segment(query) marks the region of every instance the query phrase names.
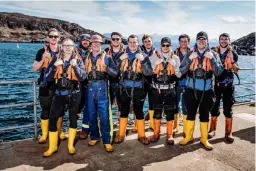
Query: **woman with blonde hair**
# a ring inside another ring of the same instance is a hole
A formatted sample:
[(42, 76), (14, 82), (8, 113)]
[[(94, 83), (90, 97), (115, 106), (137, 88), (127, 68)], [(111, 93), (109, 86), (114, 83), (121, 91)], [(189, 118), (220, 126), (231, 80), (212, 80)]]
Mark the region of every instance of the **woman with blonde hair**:
[(62, 41), (62, 49), (58, 56), (51, 61), (45, 72), (46, 80), (54, 80), (55, 88), (56, 86), (49, 119), (50, 121), (49, 132), (49, 149), (44, 153), (43, 157), (50, 157), (53, 153), (57, 152), (58, 146), (58, 142), (57, 119), (63, 112), (68, 111), (69, 113), (69, 118), (70, 122), (69, 127), (69, 131), (68, 146), (69, 154), (75, 154), (76, 151), (74, 147), (74, 140), (76, 135), (77, 127), (77, 113), (81, 97), (80, 89), (79, 86), (81, 80), (82, 82), (85, 78), (85, 69), (82, 60), (74, 51), (74, 43), (71, 39), (67, 38)]

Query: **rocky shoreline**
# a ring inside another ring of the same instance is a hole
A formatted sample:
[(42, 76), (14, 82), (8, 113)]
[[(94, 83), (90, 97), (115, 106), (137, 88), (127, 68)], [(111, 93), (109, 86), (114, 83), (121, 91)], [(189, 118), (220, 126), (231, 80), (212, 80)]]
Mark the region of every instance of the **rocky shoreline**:
[(236, 50), (239, 55), (244, 55), (255, 56), (255, 32), (252, 33), (237, 40), (231, 43), (231, 44), (235, 50)]
[[(77, 42), (79, 39), (79, 35), (84, 34), (88, 34), (92, 35), (97, 34), (101, 35), (105, 41), (105, 43), (109, 43), (110, 39), (99, 33), (92, 30), (86, 29), (77, 24), (61, 20), (47, 18), (43, 18), (32, 16), (30, 16), (18, 13), (12, 13), (0, 12), (0, 42), (9, 42), (32, 43), (39, 43), (46, 42), (47, 32), (48, 28), (57, 28), (60, 32), (62, 37), (68, 37)], [(127, 40), (123, 39), (124, 43)]]

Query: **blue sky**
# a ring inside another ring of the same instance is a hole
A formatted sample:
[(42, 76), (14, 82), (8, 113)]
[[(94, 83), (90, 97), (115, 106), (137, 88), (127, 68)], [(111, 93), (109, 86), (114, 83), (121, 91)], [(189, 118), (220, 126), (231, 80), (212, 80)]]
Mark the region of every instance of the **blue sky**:
[(232, 39), (236, 39), (255, 31), (255, 1), (218, 1), (135, 1), (107, 1), (61, 2), (38, 1), (30, 2), (0, 2), (0, 12), (17, 12), (29, 15), (42, 17), (59, 19), (80, 24), (82, 27), (103, 33), (108, 33), (114, 31), (119, 31), (125, 36), (132, 34), (155, 34), (153, 33), (162, 34), (178, 35), (187, 32), (193, 39), (200, 30), (206, 31), (211, 39), (218, 38), (218, 35), (224, 32), (230, 33)]

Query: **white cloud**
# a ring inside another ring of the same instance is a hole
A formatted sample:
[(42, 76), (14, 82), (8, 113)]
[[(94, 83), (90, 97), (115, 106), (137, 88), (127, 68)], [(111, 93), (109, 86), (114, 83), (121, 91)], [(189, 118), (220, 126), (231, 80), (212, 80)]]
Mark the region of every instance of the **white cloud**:
[(200, 10), (204, 8), (204, 6), (202, 5), (193, 5), (188, 8), (191, 10)]
[(104, 5), (105, 10), (113, 12), (120, 13), (124, 16), (130, 16), (134, 15), (139, 12), (141, 12), (142, 9), (141, 9), (139, 4), (135, 3), (125, 2), (108, 2)]
[(252, 23), (256, 21), (253, 19), (245, 19), (244, 17), (240, 16), (228, 16), (220, 18), (222, 19), (222, 21), (230, 23)]
[[(82, 13), (86, 15), (99, 15), (101, 11), (100, 6), (100, 4), (96, 2), (83, 2), (79, 1), (73, 2), (61, 2), (57, 1), (51, 2), (36, 2), (30, 1), (32, 2), (11, 2), (7, 3), (8, 6), (13, 7), (17, 7), (21, 10), (25, 10), (30, 9), (28, 10), (33, 10), (36, 12), (44, 13), (53, 12), (57, 15), (59, 14), (57, 13), (65, 13), (69, 12), (78, 13)], [(0, 3), (0, 7), (2, 6)]]

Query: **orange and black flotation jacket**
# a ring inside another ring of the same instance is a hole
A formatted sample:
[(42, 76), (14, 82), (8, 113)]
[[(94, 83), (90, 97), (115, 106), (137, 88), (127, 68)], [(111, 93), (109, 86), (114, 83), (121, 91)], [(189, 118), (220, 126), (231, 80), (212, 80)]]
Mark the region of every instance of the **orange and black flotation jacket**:
[[(229, 79), (233, 80), (234, 76), (233, 66), (232, 61), (233, 57), (232, 46), (228, 47), (226, 56), (223, 59), (221, 56), (220, 52), (220, 48), (218, 45), (215, 49), (215, 51), (219, 54), (221, 62), (222, 62), (224, 69), (224, 70), (219, 76), (215, 77), (215, 81), (218, 83), (219, 82), (223, 82), (225, 79), (229, 78)], [(233, 82), (232, 80), (231, 82)], [(239, 80), (239, 77), (238, 78)]]
[[(52, 57), (50, 51), (49, 45), (45, 44), (44, 46), (45, 52), (49, 55), (46, 56), (44, 61), (41, 67), (41, 69), (43, 69), (47, 68), (49, 64), (52, 59)], [(58, 52), (60, 52), (60, 47), (58, 47)]]
[[(72, 65), (68, 65), (67, 68), (64, 68), (63, 65), (59, 65), (59, 67), (58, 65), (56, 71), (54, 75), (54, 79), (62, 79), (63, 77), (63, 73), (66, 73), (66, 76), (68, 80), (78, 81), (78, 79), (75, 73), (74, 68)], [(71, 57), (70, 61), (71, 60), (73, 59), (71, 58), (75, 58), (80, 59), (79, 56), (74, 56), (76, 57)], [(60, 59), (59, 57), (58, 59)]]
[[(77, 76), (76, 76), (74, 67), (72, 65), (68, 64), (64, 69), (64, 66), (62, 65), (58, 65), (55, 73), (54, 76), (56, 87), (56, 88), (60, 90), (69, 89), (73, 89), (78, 87), (79, 82)], [(77, 58), (78, 60), (82, 60), (75, 54), (74, 53), (70, 59), (70, 62), (73, 58)], [(57, 57), (57, 58), (53, 60), (62, 60), (65, 58)], [(64, 61), (63, 62), (64, 64)]]
[(103, 51), (102, 50), (101, 55), (96, 61), (92, 60), (91, 55), (92, 57), (92, 52), (87, 55), (85, 63), (85, 68), (87, 75), (87, 79), (90, 80), (104, 80), (108, 78), (107, 76), (106, 69), (105, 61), (106, 55), (105, 51)]
[(198, 58), (198, 57), (193, 59), (191, 64), (190, 65), (188, 73), (188, 76), (195, 79), (211, 79), (213, 75), (212, 67), (210, 59), (204, 56), (203, 58)]
[[(109, 47), (105, 49), (105, 51), (107, 54), (107, 56), (112, 58), (114, 63), (117, 65), (118, 65), (118, 62), (120, 58), (120, 56), (122, 56), (125, 51), (124, 44), (123, 46), (122, 42), (119, 48), (119, 51), (117, 53), (113, 54), (113, 46), (111, 45), (109, 45)], [(116, 78), (112, 77), (109, 77), (110, 82), (113, 83), (119, 83), (119, 76), (115, 77)]]
[[(107, 51), (107, 56), (114, 58), (112, 57), (114, 57), (113, 54), (113, 48), (110, 44), (109, 47), (106, 49), (104, 50)], [(125, 50), (124, 46), (121, 42), (119, 52), (124, 52)], [(116, 60), (117, 59), (113, 59), (115, 63)], [(120, 55), (116, 55), (119, 57), (120, 57)]]
[[(232, 47), (229, 47), (228, 50), (227, 55), (223, 58), (225, 59), (221, 59), (224, 69), (225, 70), (233, 70), (232, 57), (233, 59)], [(220, 53), (220, 48), (218, 45), (215, 49), (215, 50), (219, 55)]]
[[(153, 81), (159, 83), (168, 83), (168, 84), (173, 82), (174, 80), (175, 82), (175, 71), (174, 66), (169, 63), (167, 58), (167, 60), (164, 63), (164, 61), (161, 63), (157, 65), (155, 65), (155, 67), (153, 71)], [(163, 58), (158, 54), (160, 53), (156, 53), (156, 54), (159, 58)], [(172, 58), (174, 54), (172, 51), (170, 58)]]
[(141, 61), (135, 57), (134, 59), (130, 60), (127, 58), (122, 60), (121, 63), (120, 68), (121, 76), (121, 80), (126, 80), (137, 81), (141, 81), (143, 80), (142, 65)]

